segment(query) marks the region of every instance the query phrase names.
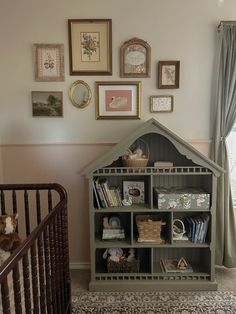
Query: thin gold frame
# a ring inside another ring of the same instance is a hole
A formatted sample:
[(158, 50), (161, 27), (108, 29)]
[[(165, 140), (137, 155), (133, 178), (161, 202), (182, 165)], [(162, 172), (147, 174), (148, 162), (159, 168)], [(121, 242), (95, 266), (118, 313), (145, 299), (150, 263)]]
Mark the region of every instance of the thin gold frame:
[[(131, 78), (131, 77), (136, 78), (141, 78), (150, 77), (151, 75), (151, 68), (150, 64), (151, 60), (151, 48), (149, 44), (145, 41), (141, 39), (137, 38), (133, 38), (129, 40), (125, 42), (124, 42), (120, 49), (120, 77), (124, 77)], [(146, 51), (145, 60), (146, 71), (143, 73), (136, 72), (130, 73), (125, 73), (126, 56), (125, 54), (128, 48), (133, 45), (140, 45), (144, 47)]]
[[(141, 117), (141, 82), (139, 81), (97, 81), (99, 82), (95, 82), (96, 88), (96, 119), (140, 119)], [(132, 115), (105, 115), (101, 115), (100, 110), (100, 105), (99, 101), (100, 93), (100, 87), (103, 86), (121, 86), (121, 90), (123, 85), (124, 86), (135, 86), (136, 88), (136, 95), (137, 99), (136, 106), (136, 114)]]
[[(164, 113), (173, 112), (173, 107), (174, 99), (173, 95), (159, 95), (157, 96), (150, 96), (150, 112), (155, 113)], [(154, 110), (153, 107), (154, 103), (154, 99), (160, 99), (162, 98), (169, 98), (171, 101), (171, 108), (166, 110)]]
[[(71, 102), (75, 107), (80, 108), (85, 108), (90, 102), (92, 95), (91, 89), (90, 88), (88, 84), (82, 80), (78, 80), (73, 83), (72, 84), (69, 89), (69, 97)], [(87, 89), (88, 95), (88, 97), (86, 101), (84, 100), (82, 103), (76, 102), (73, 96), (74, 89), (80, 84), (82, 85)]]

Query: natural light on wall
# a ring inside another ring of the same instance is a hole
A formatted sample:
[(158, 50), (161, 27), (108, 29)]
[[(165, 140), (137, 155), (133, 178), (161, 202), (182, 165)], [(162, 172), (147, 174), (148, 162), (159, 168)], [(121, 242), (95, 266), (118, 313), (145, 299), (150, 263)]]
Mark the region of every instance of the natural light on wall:
[(236, 124), (235, 124), (230, 134), (227, 138), (227, 144), (229, 160), (229, 164), (231, 176), (231, 187), (233, 199), (233, 203), (235, 207), (236, 205)]

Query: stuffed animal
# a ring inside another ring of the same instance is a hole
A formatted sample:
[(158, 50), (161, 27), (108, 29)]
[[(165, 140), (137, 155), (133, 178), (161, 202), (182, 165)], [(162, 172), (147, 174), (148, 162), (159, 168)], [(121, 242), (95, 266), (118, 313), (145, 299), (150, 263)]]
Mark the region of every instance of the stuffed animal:
[(11, 215), (6, 214), (4, 215), (0, 215), (0, 264), (2, 264), (10, 255), (20, 244), (21, 240), (16, 230), (18, 215), (19, 214), (15, 214)]

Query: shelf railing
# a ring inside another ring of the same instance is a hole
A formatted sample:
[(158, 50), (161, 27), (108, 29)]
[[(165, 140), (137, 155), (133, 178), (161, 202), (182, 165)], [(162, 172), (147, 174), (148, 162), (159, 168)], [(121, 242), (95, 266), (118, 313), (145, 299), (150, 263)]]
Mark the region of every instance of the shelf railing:
[(183, 167), (179, 166), (177, 167), (164, 168), (146, 167), (112, 167), (102, 168), (95, 171), (94, 170), (94, 175), (107, 175), (105, 176), (114, 175), (156, 175), (184, 175), (193, 175), (191, 174), (198, 175), (209, 175), (213, 173), (208, 169), (208, 168), (196, 166), (185, 166)]

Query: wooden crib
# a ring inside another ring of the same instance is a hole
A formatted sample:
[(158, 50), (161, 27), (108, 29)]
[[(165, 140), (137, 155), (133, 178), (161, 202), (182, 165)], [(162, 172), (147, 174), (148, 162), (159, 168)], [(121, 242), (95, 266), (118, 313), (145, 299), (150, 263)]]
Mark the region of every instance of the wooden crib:
[(35, 313), (43, 314), (44, 313), (62, 314), (71, 312), (70, 278), (69, 269), (68, 233), (67, 216), (67, 194), (63, 187), (57, 184), (5, 184), (0, 186), (1, 213), (19, 213), (18, 228), (18, 232), (22, 239), (22, 243), (0, 267), (1, 298), (0, 299), (0, 313), (6, 314)]

